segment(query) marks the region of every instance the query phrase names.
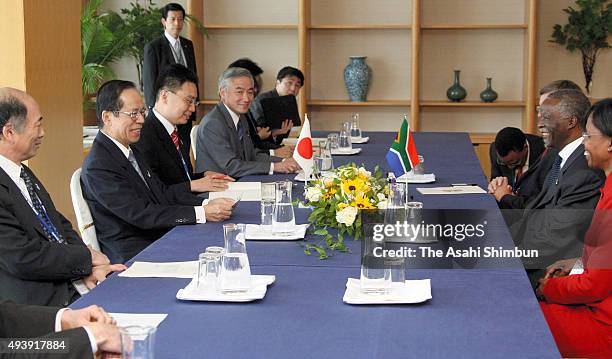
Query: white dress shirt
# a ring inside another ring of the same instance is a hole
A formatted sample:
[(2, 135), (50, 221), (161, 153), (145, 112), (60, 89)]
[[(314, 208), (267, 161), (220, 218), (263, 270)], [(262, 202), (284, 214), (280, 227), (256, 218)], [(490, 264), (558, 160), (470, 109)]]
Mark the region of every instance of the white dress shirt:
[(568, 144), (559, 152), (559, 156), (563, 159), (560, 165), (560, 168), (563, 168), (567, 160), (574, 151), (582, 144), (583, 139), (584, 138), (580, 137), (579, 138)]
[(22, 166), (21, 164), (17, 164), (11, 160), (1, 155), (0, 156), (0, 166), (7, 174), (20, 190), (22, 194), (34, 211), (36, 212), (34, 208), (26, 185), (24, 181), (20, 176), (21, 172)]

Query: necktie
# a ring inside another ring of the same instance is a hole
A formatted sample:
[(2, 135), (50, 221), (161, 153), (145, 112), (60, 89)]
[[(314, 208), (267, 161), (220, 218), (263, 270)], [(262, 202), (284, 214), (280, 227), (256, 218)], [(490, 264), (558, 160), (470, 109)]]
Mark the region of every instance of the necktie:
[(148, 188), (148, 185), (142, 173), (134, 155), (132, 150), (130, 148), (129, 152), (128, 159), (130, 163), (147, 186)]
[(242, 124), (242, 120), (241, 122), (240, 118), (237, 124), (237, 132), (239, 139), (239, 144), (241, 148), (242, 155), (242, 159), (246, 161), (246, 149), (244, 143), (245, 130)]
[(551, 186), (553, 184), (557, 182), (559, 177), (562, 159), (561, 156), (557, 156), (554, 163), (546, 177), (544, 187), (547, 188)]
[(177, 129), (175, 128), (171, 135), (171, 137), (172, 141), (175, 146), (178, 152), (179, 151), (180, 153), (180, 141), (178, 135)]
[(63, 236), (59, 232), (48, 216), (46, 211), (37, 194), (34, 190), (33, 182), (28, 174), (22, 166), (20, 176), (24, 181), (34, 209), (40, 222), (44, 232), (48, 240), (54, 241), (60, 243), (65, 243)]
[(179, 41), (177, 39), (176, 43), (175, 41), (174, 50), (177, 62), (178, 63), (184, 66), (186, 66), (186, 64), (182, 54), (182, 51), (181, 46)]

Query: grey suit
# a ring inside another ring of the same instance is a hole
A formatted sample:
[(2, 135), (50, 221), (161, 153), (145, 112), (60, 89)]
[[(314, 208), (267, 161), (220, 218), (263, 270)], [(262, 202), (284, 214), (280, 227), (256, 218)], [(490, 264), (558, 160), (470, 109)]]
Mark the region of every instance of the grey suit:
[(249, 127), (245, 115), (240, 115), (237, 129), (228, 110), (221, 101), (203, 119), (197, 131), (197, 142), (196, 151), (197, 155), (196, 166), (196, 172), (213, 171), (225, 173), (233, 177), (239, 177), (257, 174), (269, 174), (271, 162), (276, 162), (281, 160), (259, 151), (255, 148), (249, 135)]

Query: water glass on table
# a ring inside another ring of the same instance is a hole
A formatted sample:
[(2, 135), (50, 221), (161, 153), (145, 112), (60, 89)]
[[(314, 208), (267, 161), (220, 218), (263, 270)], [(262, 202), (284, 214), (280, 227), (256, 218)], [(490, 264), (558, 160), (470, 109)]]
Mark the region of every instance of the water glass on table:
[(330, 133), (329, 135), (328, 133), (327, 140), (328, 144), (327, 145), (332, 151), (338, 149), (338, 134), (336, 133)]
[(276, 196), (273, 213), (272, 224), (272, 232), (276, 234), (284, 234), (293, 233), (295, 230), (295, 219), (292, 201), (292, 181), (281, 181), (276, 183)]
[(216, 290), (219, 272), (219, 267), (221, 255), (213, 253), (201, 253), (199, 256), (198, 266), (197, 285), (197, 289), (200, 291), (208, 291), (210, 290), (214, 291)]
[(121, 358), (155, 359), (154, 358), (155, 338), (156, 328), (152, 326), (128, 326), (124, 327), (120, 327), (119, 329), (121, 341), (121, 350), (122, 354)]
[(328, 171), (333, 169), (334, 168), (332, 155), (332, 150), (330, 141), (326, 140), (327, 141), (322, 141), (320, 144), (321, 151), (320, 152), (320, 156), (322, 160), (321, 166), (320, 169), (322, 171)]
[(351, 150), (352, 148), (351, 136), (350, 135), (350, 130), (343, 129), (340, 133), (338, 137), (338, 150), (347, 152)]
[(422, 155), (418, 155), (419, 160), (419, 164), (415, 166), (413, 170), (413, 174), (418, 175), (424, 175), (426, 171), (424, 163), (424, 158)]
[(275, 200), (276, 194), (276, 185), (274, 182), (268, 183), (265, 182), (261, 184), (261, 226), (272, 226), (272, 217)]
[(360, 114), (356, 113), (352, 115), (352, 120), (350, 126), (350, 131), (351, 137), (356, 138), (361, 138), (362, 136), (361, 130), (359, 124), (359, 115)]

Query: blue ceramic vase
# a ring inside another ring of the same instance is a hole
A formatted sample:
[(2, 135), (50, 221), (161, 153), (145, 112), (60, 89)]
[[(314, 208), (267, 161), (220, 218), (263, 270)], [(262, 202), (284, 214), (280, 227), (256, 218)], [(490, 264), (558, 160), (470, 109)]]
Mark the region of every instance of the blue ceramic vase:
[(344, 68), (344, 79), (348, 94), (351, 101), (365, 102), (371, 75), (371, 70), (365, 62), (366, 56), (350, 56), (349, 64)]
[(487, 88), (480, 93), (480, 97), (483, 102), (493, 102), (497, 99), (498, 95), (492, 88), (492, 78), (486, 78)]
[(447, 95), (448, 99), (454, 102), (459, 102), (463, 100), (467, 95), (465, 88), (461, 86), (460, 81), (460, 70), (454, 70), (454, 82), (452, 86), (447, 89)]

